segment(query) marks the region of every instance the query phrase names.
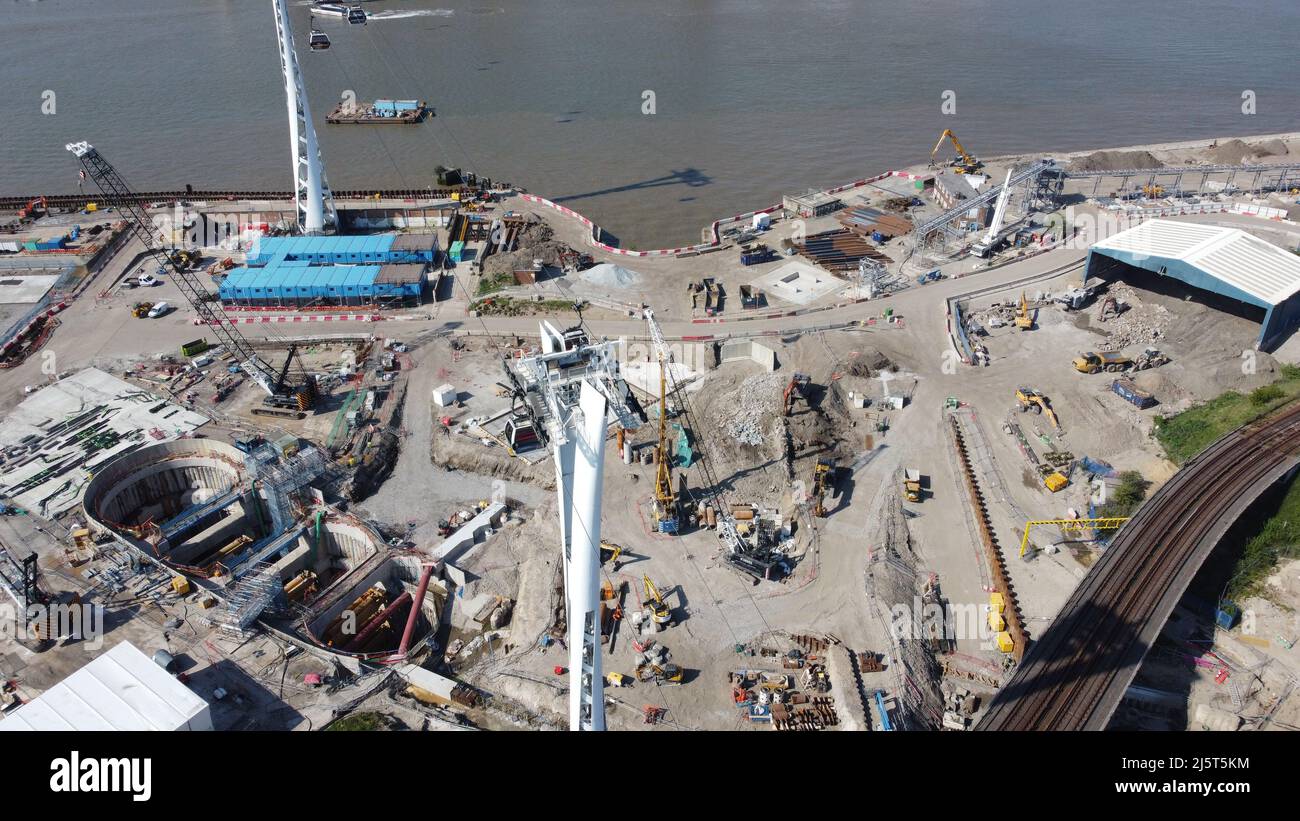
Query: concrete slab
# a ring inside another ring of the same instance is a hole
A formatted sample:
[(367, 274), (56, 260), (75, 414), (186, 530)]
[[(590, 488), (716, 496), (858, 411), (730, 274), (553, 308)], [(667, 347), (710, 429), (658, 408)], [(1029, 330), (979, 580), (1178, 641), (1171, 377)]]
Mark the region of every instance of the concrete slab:
[[(208, 418), (182, 408), (93, 367), (42, 388), (20, 403), (0, 424), (0, 448), (5, 449), (0, 471), (0, 492), (24, 507), (51, 518), (80, 504), (82, 492), (92, 473), (127, 451), (143, 445), (174, 440), (208, 423)], [(115, 437), (114, 443), (96, 448), (91, 441), (105, 435)]]
[(56, 275), (5, 275), (0, 271), (0, 304), (33, 304), (41, 300), (54, 285), (60, 277)]
[(755, 280), (751, 284), (765, 291), (770, 298), (775, 297), (797, 305), (805, 305), (844, 287), (848, 283), (806, 262), (792, 261)]

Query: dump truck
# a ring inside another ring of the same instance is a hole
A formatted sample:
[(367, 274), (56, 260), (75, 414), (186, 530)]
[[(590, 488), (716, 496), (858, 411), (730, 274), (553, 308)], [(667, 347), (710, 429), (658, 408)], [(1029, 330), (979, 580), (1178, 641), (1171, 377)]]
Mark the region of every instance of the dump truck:
[(1133, 364), (1133, 359), (1117, 352), (1089, 352), (1083, 353), (1072, 361), (1075, 369), (1080, 373), (1093, 374), (1103, 371), (1114, 373), (1129, 369)]
[(922, 475), (918, 469), (909, 468), (905, 470), (903, 484), (905, 495), (908, 501), (913, 502), (920, 502), (922, 499)]
[(1162, 366), (1170, 361), (1169, 357), (1154, 347), (1148, 347), (1140, 354), (1134, 357), (1129, 357), (1117, 352), (1085, 352), (1073, 361), (1074, 368), (1081, 373), (1094, 374), (1103, 371), (1110, 373), (1120, 373), (1130, 371), (1138, 371)]

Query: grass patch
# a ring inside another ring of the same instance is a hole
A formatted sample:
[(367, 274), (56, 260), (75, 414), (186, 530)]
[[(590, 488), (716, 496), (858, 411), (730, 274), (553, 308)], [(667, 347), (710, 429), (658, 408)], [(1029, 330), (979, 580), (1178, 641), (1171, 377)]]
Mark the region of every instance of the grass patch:
[(388, 729), (389, 723), (387, 717), (380, 713), (374, 712), (364, 712), (352, 714), (332, 723), (325, 729), (329, 731), (360, 731), (364, 732), (384, 730)]
[(1254, 421), (1295, 400), (1300, 397), (1300, 367), (1286, 365), (1281, 368), (1281, 378), (1272, 383), (1262, 386), (1247, 394), (1230, 391), (1172, 417), (1155, 416), (1155, 436), (1171, 460), (1180, 465), (1199, 453), (1220, 437), (1239, 427)]
[(507, 287), (513, 286), (517, 284), (512, 272), (502, 272), (488, 276), (483, 276), (480, 280), (477, 287), (477, 296), (483, 296), (490, 294)]
[(1225, 594), (1227, 598), (1236, 601), (1252, 596), (1265, 596), (1264, 581), (1274, 570), (1280, 560), (1300, 557), (1300, 481), (1292, 480), (1276, 512), (1264, 522), (1258, 533), (1246, 543), (1234, 569)]

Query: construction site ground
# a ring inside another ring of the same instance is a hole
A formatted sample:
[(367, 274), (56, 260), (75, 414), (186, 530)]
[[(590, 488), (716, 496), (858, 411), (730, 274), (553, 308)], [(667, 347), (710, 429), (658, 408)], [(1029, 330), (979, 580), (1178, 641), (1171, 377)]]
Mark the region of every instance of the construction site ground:
[[(552, 227), (556, 239), (640, 275), (621, 287), (572, 285), (567, 294), (605, 299), (582, 314), (595, 335), (645, 341), (645, 322), (620, 306), (651, 305), (671, 341), (685, 340), (698, 381), (689, 394), (697, 423), (691, 443), (709, 458), (729, 500), (775, 509), (795, 521), (793, 574), (784, 581), (755, 584), (720, 561), (721, 542), (707, 529), (673, 538), (649, 532), (654, 465), (624, 465), (612, 445), (607, 449), (602, 536), (626, 549), (618, 570), (604, 566), (615, 591), (625, 583), (624, 613), (640, 607), (645, 574), (665, 593), (677, 623), (655, 636), (687, 672), (682, 686), (644, 684), (609, 690), (611, 727), (642, 726), (646, 704), (668, 709), (661, 726), (727, 729), (750, 726), (732, 702), (727, 673), (740, 669), (782, 670), (779, 657), (761, 655), (760, 648), (787, 651), (798, 634), (822, 637), (842, 727), (877, 723), (861, 697), (879, 687), (897, 695), (907, 690), (889, 628), (894, 606), (907, 598), (881, 581), (895, 555), (918, 580), (936, 575), (948, 603), (983, 611), (992, 578), (976, 536), (948, 428), (959, 418), (1030, 636), (1043, 632), (1088, 566), (1092, 548), (1076, 545), (1023, 562), (1016, 555), (1025, 521), (1086, 514), (1090, 490), (1082, 480), (1049, 493), (1005, 426), (1013, 421), (1039, 456), (1050, 448), (1136, 470), (1158, 485), (1174, 472), (1149, 435), (1155, 418), (1230, 389), (1247, 391), (1276, 377), (1278, 363), (1300, 360), (1295, 340), (1241, 368), (1259, 325), (1176, 297), (1115, 286), (1131, 310), (1104, 324), (1095, 318), (1101, 296), (1078, 313), (1038, 304), (1036, 329), (996, 328), (987, 340), (991, 364), (976, 368), (953, 360), (945, 300), (1004, 283), (1006, 289), (972, 298), (969, 310), (1057, 293), (1080, 281), (1081, 268), (1016, 285), (1083, 259), (1085, 249), (1061, 249), (987, 270), (966, 258), (940, 266), (947, 278), (856, 305), (832, 293), (796, 317), (740, 308), (739, 287), (784, 263), (740, 266), (735, 248), (694, 257), (626, 258), (591, 249), (578, 222), (512, 198), (503, 207), (534, 213)], [(401, 528), (421, 549), (438, 545), (437, 520), (486, 498), (510, 500), (523, 515), (456, 560), (469, 577), (466, 593), (487, 592), (516, 601), (511, 621), (453, 667), (457, 674), (513, 706), (511, 716), (531, 727), (565, 726), (567, 652), (541, 642), (563, 610), (552, 464), (515, 460), (498, 444), (457, 429), (473, 417), (497, 417), (510, 403), (497, 392), (501, 357), (536, 339), (537, 316), (469, 316), (479, 278), (463, 264), (454, 269), (449, 298), (414, 310), (385, 312), (383, 321), (240, 326), (255, 340), (316, 336), (303, 348), (305, 368), (336, 372), (344, 352), (371, 334), (410, 346), (394, 379), (407, 389), (400, 454), (387, 481), (356, 507), (361, 515)], [(92, 365), (120, 375), (205, 334), (173, 283), (125, 292), (113, 287), (139, 249), (129, 244), (66, 311), (41, 353), (0, 374), (0, 412), (22, 400), (25, 388)], [(320, 442), (328, 436), (348, 385), (337, 385), (318, 411), (300, 422), (252, 416), (262, 393), (247, 382), (216, 406), (205, 381), (195, 408), (217, 420), (201, 434), (227, 437), (258, 429), (270, 438), (288, 431)], [(1069, 362), (1082, 351), (1107, 349), (1117, 328), (1131, 353), (1154, 344), (1173, 361), (1134, 377), (1161, 405), (1140, 412), (1108, 390), (1109, 376), (1077, 374)], [(35, 657), (9, 647), (0, 656), (36, 691), (84, 664), (85, 654), (70, 645)], [(119, 610), (113, 631), (149, 651), (163, 645), (160, 623), (185, 604), (157, 604), (145, 593), (137, 608)], [(260, 657), (250, 643), (247, 665), (260, 687), (305, 717), (329, 698), (273, 683), (281, 674), (271, 644)], [(985, 634), (956, 636), (953, 665), (996, 679), (1004, 660)], [(743, 360), (711, 367), (710, 337), (756, 339), (776, 352), (776, 371)], [(840, 468), (827, 518), (815, 519), (803, 504), (818, 456), (833, 456)], [(728, 297), (716, 324), (697, 323), (685, 286), (706, 276), (722, 281)], [(626, 617), (603, 652), (605, 672), (634, 674), (633, 627)], [(885, 671), (864, 674), (861, 692), (851, 693), (841, 651), (883, 653)], [(1047, 395), (1065, 431), (1058, 435), (1043, 416), (1017, 412), (1014, 391), (1024, 385)], [(782, 391), (795, 371), (810, 375), (815, 399), (782, 416)], [(177, 309), (161, 319), (134, 319), (128, 306), (145, 297), (168, 300)], [(184, 626), (168, 631), (192, 656), (208, 658), (207, 635)], [(921, 502), (901, 502), (902, 471), (920, 470), (926, 490)], [(800, 226), (782, 219), (760, 240), (776, 247)], [(451, 383), (460, 403), (444, 409), (431, 403), (433, 389)], [(1260, 220), (1223, 214), (1196, 218), (1256, 229)], [(1062, 534), (1044, 526), (1031, 535), (1038, 547), (1062, 541)], [(654, 447), (653, 424), (633, 436), (636, 451)], [(832, 217), (802, 225), (808, 234), (838, 226)], [(882, 249), (899, 263), (908, 257), (898, 240)], [(899, 183), (890, 182), (868, 198), (902, 195)], [(682, 469), (692, 489), (702, 484), (699, 466)], [(280, 726), (320, 726), (283, 714)], [(575, 313), (550, 316), (561, 327), (577, 321)], [(886, 396), (904, 396), (902, 409), (886, 408)], [(218, 657), (246, 652), (214, 643)], [(854, 407), (849, 392), (871, 399), (866, 408)], [(224, 726), (253, 726), (233, 713)], [(782, 439), (787, 433), (799, 447), (790, 455)]]

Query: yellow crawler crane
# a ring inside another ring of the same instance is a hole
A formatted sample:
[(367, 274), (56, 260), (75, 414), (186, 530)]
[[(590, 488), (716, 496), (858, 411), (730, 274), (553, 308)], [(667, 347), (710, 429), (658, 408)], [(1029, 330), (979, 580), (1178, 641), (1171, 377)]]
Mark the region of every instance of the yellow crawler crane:
[(653, 316), (647, 310), (646, 317), (651, 331), (657, 358), (659, 371), (659, 420), (658, 439), (655, 452), (656, 470), (654, 512), (654, 530), (663, 533), (676, 534), (679, 526), (678, 508), (671, 468), (673, 457), (668, 438), (667, 375), (668, 362), (667, 345)]

